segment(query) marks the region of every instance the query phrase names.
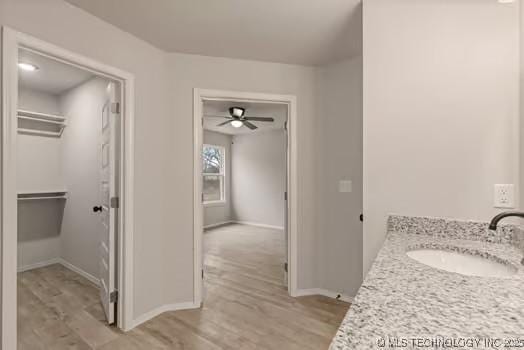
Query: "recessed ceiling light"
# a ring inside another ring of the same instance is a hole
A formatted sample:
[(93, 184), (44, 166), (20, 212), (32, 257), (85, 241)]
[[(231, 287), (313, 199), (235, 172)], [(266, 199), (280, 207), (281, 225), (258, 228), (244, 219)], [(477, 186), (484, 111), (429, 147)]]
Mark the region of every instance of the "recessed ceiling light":
[(25, 71), (28, 71), (33, 72), (38, 70), (39, 68), (35, 65), (30, 63), (20, 62), (19, 61), (18, 66), (19, 68)]
[(498, 2), (502, 4), (506, 4), (515, 2), (515, 0), (498, 0)]
[(231, 122), (231, 125), (236, 128), (239, 128), (243, 126), (243, 122), (239, 120), (235, 120)]

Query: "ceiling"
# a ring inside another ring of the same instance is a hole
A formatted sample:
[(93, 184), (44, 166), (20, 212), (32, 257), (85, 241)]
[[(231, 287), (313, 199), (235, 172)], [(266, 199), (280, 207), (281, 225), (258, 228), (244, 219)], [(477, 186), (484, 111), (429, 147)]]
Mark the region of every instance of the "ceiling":
[[(203, 111), (204, 117), (204, 129), (231, 135), (248, 134), (264, 131), (273, 130), (280, 130), (284, 128), (284, 124), (287, 119), (287, 105), (283, 104), (263, 103), (244, 103), (229, 101), (204, 101)], [(273, 117), (276, 122), (251, 122), (259, 128), (253, 131), (246, 127), (236, 128), (229, 125), (219, 127), (216, 125), (227, 119), (212, 117), (213, 116), (229, 116), (228, 109), (234, 106), (241, 107), (246, 109), (246, 116), (257, 117)]]
[(319, 65), (344, 59), (359, 54), (361, 50), (361, 11), (360, 0), (318, 0), (314, 1), (294, 0), (159, 0), (152, 1), (134, 0), (65, 0), (70, 3), (142, 39), (167, 52), (174, 52), (306, 65)]
[(39, 69), (33, 72), (24, 71), (19, 69), (19, 84), (21, 87), (39, 91), (55, 95), (59, 95), (72, 88), (77, 86), (95, 76), (92, 73), (64, 63), (40, 55), (27, 50), (19, 49), (19, 61), (36, 65)]

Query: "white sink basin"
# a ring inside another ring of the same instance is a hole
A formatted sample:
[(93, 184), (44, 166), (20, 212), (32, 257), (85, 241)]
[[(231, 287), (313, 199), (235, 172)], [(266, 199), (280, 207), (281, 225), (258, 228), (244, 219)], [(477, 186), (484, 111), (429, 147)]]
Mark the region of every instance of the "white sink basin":
[(490, 277), (509, 277), (515, 274), (517, 270), (513, 267), (483, 257), (442, 250), (432, 249), (418, 249), (409, 251), (406, 254), (411, 258), (429, 266), (447, 271), (471, 276)]

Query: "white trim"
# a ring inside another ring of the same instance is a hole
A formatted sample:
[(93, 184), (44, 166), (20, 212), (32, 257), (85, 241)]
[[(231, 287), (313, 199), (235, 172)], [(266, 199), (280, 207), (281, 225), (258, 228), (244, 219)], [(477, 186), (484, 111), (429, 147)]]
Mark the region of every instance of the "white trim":
[(2, 305), (1, 340), (2, 349), (16, 349), (17, 335), (16, 287), (17, 255), (17, 235), (8, 233), (17, 232), (16, 173), (16, 123), (18, 72), (17, 63), (19, 46), (24, 48), (94, 73), (119, 82), (121, 87), (122, 107), (122, 134), (121, 157), (120, 206), (118, 241), (120, 242), (118, 254), (118, 280), (119, 292), (117, 326), (125, 332), (133, 327), (133, 268), (134, 204), (134, 117), (134, 75), (101, 63), (22, 33), (13, 30), (7, 27), (3, 27), (2, 52), (2, 107), (2, 229), (1, 233), (2, 249)]
[(54, 258), (49, 260), (24, 266), (17, 269), (17, 272), (20, 273), (49, 266), (59, 264), (85, 278), (98, 287), (100, 286), (100, 280), (82, 269), (76, 266), (62, 258)]
[(100, 279), (92, 275), (80, 268), (76, 266), (62, 258), (59, 258), (57, 262), (66, 268), (80, 275), (85, 278), (98, 287), (100, 287)]
[(287, 148), (288, 154), (287, 188), (288, 196), (287, 206), (288, 218), (287, 226), (288, 238), (288, 291), (291, 296), (295, 295), (298, 288), (298, 197), (298, 179), (297, 166), (298, 162), (297, 131), (297, 105), (296, 96), (234, 91), (200, 89), (195, 88), (193, 94), (193, 140), (194, 144), (193, 151), (193, 212), (194, 218), (193, 222), (194, 234), (193, 252), (194, 260), (194, 276), (193, 281), (194, 299), (194, 305), (200, 305), (202, 301), (203, 286), (201, 275), (203, 260), (202, 242), (203, 228), (203, 212), (204, 208), (201, 197), (202, 181), (201, 174), (202, 170), (201, 157), (203, 141), (203, 127), (202, 123), (203, 111), (203, 101), (208, 100), (268, 103), (280, 103), (288, 105), (288, 120), (287, 124), (288, 140)]
[(204, 226), (204, 230), (205, 230), (221, 226), (229, 225), (234, 223), (234, 221), (223, 221), (225, 222), (221, 222), (208, 225)]
[(136, 318), (133, 322), (133, 328), (134, 328), (165, 312), (183, 310), (194, 309), (200, 306), (191, 302), (187, 302), (185, 303), (169, 304), (158, 307)]
[(245, 225), (258, 227), (271, 229), (278, 230), (284, 230), (284, 227), (282, 226), (271, 225), (259, 223), (243, 221), (231, 221), (231, 223), (242, 225)]
[(53, 265), (62, 263), (60, 258), (54, 258), (49, 260), (31, 264), (20, 267), (17, 268), (17, 272), (19, 273), (28, 271)]
[(209, 229), (216, 227), (233, 224), (245, 225), (258, 227), (271, 229), (278, 230), (284, 230), (284, 227), (282, 226), (269, 225), (265, 224), (250, 222), (243, 221), (229, 220), (231, 221), (226, 221), (208, 225), (204, 226), (204, 230)]
[(2, 206), (1, 219), (2, 223), (1, 240), (2, 253), (1, 310), (2, 314), (1, 327), (1, 350), (17, 349), (17, 234), (5, 234), (9, 232), (17, 232), (16, 157), (16, 150), (17, 130), (16, 116), (18, 93), (18, 77), (16, 69), (18, 58), (18, 50), (16, 33), (4, 27), (2, 45), (2, 158)]
[(340, 296), (339, 300), (349, 303), (353, 303), (354, 297), (350, 296), (346, 294), (340, 293), (335, 292), (320, 288), (313, 288), (309, 289), (300, 289), (296, 290), (295, 297), (307, 296), (318, 295), (325, 296), (333, 299), (337, 299), (337, 296), (341, 295)]

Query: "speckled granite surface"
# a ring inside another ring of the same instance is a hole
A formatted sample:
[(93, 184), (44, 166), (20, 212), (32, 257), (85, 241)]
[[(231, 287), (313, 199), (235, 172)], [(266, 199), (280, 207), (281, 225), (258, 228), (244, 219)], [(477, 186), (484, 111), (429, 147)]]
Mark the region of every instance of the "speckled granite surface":
[[(485, 231), (486, 223), (482, 224), (429, 218), (392, 217), (389, 221), (387, 238), (332, 343), (330, 350), (347, 350), (393, 348), (429, 349), (444, 348), (434, 345), (451, 341), (469, 340), (471, 346), (458, 346), (448, 348), (524, 348), (524, 268), (520, 263), (523, 253), (516, 243), (515, 229), (506, 227), (495, 234)], [(405, 252), (420, 247), (428, 247), (455, 250), (486, 257), (508, 265), (517, 273), (509, 278), (475, 277), (457, 274), (429, 267), (408, 257)], [(502, 346), (490, 347), (489, 343), (500, 339)], [(522, 344), (511, 343), (523, 339)], [(437, 222), (438, 228), (431, 225)]]

